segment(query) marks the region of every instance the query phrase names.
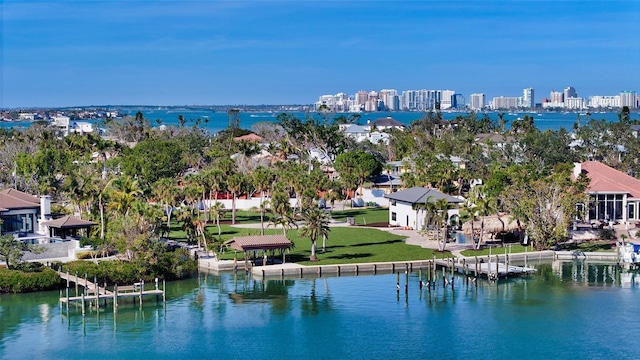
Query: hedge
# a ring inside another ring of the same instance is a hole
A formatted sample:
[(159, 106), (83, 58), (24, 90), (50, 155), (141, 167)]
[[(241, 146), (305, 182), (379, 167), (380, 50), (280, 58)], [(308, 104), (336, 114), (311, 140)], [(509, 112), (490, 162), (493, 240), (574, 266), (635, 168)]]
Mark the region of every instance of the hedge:
[(56, 272), (49, 268), (45, 268), (37, 272), (27, 272), (19, 270), (12, 270), (0, 268), (0, 293), (16, 293), (40, 291), (59, 289), (63, 284), (62, 279), (58, 276)]

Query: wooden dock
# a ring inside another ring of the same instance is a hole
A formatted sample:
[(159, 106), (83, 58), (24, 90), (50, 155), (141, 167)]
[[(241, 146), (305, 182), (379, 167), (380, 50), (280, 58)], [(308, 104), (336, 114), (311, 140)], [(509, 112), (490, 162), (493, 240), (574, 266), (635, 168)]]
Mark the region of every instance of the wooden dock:
[(112, 295), (112, 292), (108, 290), (104, 287), (100, 287), (97, 283), (92, 282), (85, 278), (81, 278), (76, 274), (71, 276), (68, 272), (66, 273), (62, 272), (58, 270), (57, 273), (62, 279), (67, 281), (67, 288), (69, 288), (70, 283), (74, 283), (77, 286), (81, 286), (85, 289), (85, 293), (87, 294)]
[[(106, 304), (107, 300), (113, 300), (114, 312), (118, 304), (118, 300), (124, 298), (138, 298), (140, 306), (143, 302), (143, 297), (156, 295), (156, 300), (161, 295), (164, 303), (166, 301), (165, 292), (165, 284), (164, 279), (162, 289), (159, 288), (159, 283), (157, 277), (155, 280), (155, 288), (146, 290), (144, 281), (127, 286), (121, 286), (115, 285), (110, 291), (106, 286), (100, 287), (95, 279), (93, 283), (85, 278), (79, 277), (77, 274), (73, 275), (59, 271), (56, 272), (62, 279), (67, 281), (66, 294), (60, 293), (60, 302), (65, 303), (68, 307), (71, 302), (82, 302), (83, 314), (86, 302), (94, 302), (96, 307), (100, 308), (100, 299)], [(75, 296), (70, 296), (70, 286), (73, 282), (75, 286)], [(78, 289), (79, 286), (83, 288), (80, 296)]]
[(489, 279), (494, 279), (512, 276), (517, 276), (526, 275), (537, 271), (533, 268), (510, 265), (508, 262), (504, 263), (499, 262), (497, 255), (495, 259), (492, 263), (490, 257), (488, 262), (478, 261), (468, 263), (465, 258), (462, 262), (458, 262), (453, 259), (445, 259), (435, 260), (436, 265), (444, 269), (451, 269), (456, 272), (463, 273), (467, 275), (472, 275), (476, 277), (485, 277)]
[(418, 270), (425, 270), (430, 279), (435, 279), (436, 270), (448, 273), (458, 272), (473, 277), (481, 277), (493, 280), (506, 277), (526, 275), (536, 271), (532, 268), (510, 265), (510, 258), (505, 255), (488, 257), (464, 258), (460, 260), (454, 258), (423, 260), (400, 262), (386, 262), (372, 263), (295, 266), (290, 265), (286, 266), (278, 265), (255, 266), (250, 269), (251, 273), (263, 278), (274, 277), (284, 278), (288, 276), (293, 277), (316, 277), (386, 273), (411, 272)]

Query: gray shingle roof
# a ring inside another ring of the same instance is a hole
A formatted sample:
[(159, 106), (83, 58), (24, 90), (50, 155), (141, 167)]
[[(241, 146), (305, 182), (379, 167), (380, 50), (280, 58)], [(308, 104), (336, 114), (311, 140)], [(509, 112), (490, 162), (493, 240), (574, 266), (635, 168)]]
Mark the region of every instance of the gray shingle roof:
[(404, 124), (396, 120), (391, 117), (388, 117), (384, 118), (379, 118), (374, 121), (371, 125), (373, 126), (380, 127), (406, 127)]
[(450, 203), (462, 203), (463, 200), (443, 193), (435, 189), (426, 188), (422, 187), (414, 187), (386, 195), (384, 196), (389, 199), (412, 204), (421, 204), (425, 203), (430, 196), (434, 201), (442, 199), (446, 199)]

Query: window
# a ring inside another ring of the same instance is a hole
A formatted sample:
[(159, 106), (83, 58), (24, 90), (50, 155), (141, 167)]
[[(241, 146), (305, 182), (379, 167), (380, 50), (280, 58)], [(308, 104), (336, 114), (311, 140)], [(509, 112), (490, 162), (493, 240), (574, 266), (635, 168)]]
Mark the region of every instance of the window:
[(393, 212), (392, 211), (391, 216), (392, 221), (396, 221), (397, 214), (395, 213), (397, 212)]

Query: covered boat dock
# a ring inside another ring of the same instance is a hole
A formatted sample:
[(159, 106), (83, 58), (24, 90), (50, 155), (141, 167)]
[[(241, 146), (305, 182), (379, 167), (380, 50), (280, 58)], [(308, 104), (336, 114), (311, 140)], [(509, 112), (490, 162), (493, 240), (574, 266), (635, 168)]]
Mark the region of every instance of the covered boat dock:
[[(244, 253), (245, 265), (245, 269), (249, 269), (249, 253), (253, 253), (253, 263), (256, 264), (266, 265), (268, 262), (268, 252), (270, 251), (275, 261), (275, 254), (276, 250), (279, 250), (282, 257), (282, 264), (286, 263), (286, 259), (285, 250), (289, 249), (292, 245), (291, 241), (284, 235), (258, 235), (256, 236), (242, 236), (233, 238), (223, 243), (227, 246), (233, 249)], [(262, 252), (263, 256), (261, 260), (256, 258), (258, 252)]]

